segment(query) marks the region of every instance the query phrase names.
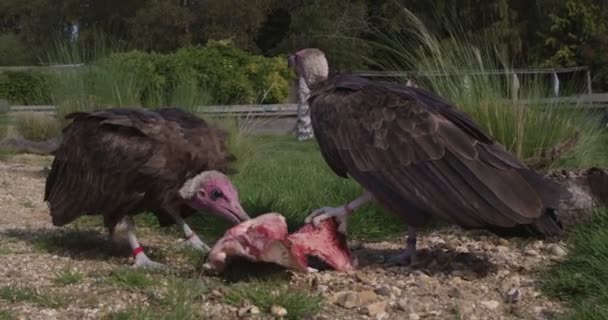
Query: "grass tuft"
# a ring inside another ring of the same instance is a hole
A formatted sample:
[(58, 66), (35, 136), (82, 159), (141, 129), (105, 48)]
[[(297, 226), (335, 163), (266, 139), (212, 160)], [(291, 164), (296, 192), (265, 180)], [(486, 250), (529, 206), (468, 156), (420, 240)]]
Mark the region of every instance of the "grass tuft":
[(255, 280), (251, 282), (241, 282), (228, 287), (227, 292), (225, 297), (227, 302), (236, 306), (241, 306), (245, 301), (258, 307), (264, 312), (270, 313), (270, 309), (272, 305), (279, 305), (285, 308), (288, 312), (287, 319), (301, 319), (308, 316), (313, 316), (321, 310), (323, 301), (322, 297), (310, 294), (305, 289), (295, 288), (284, 282)]
[(40, 112), (24, 112), (16, 115), (14, 121), (14, 125), (16, 130), (23, 138), (34, 141), (43, 141), (55, 137), (59, 134), (61, 129), (60, 124), (54, 117)]
[(554, 266), (541, 276), (543, 290), (550, 296), (564, 301), (572, 308), (572, 312), (567, 315), (566, 319), (608, 319), (608, 273), (606, 273), (606, 265), (608, 265), (608, 209), (604, 208), (596, 211), (593, 221), (577, 228), (569, 238), (569, 255), (566, 260)]
[(148, 288), (154, 284), (154, 280), (146, 271), (142, 270), (129, 269), (125, 268), (121, 268), (113, 271), (110, 278), (113, 283), (118, 286), (129, 289), (134, 290), (140, 290)]
[(25, 287), (21, 285), (8, 285), (0, 288), (0, 299), (4, 299), (11, 303), (22, 302), (27, 302), (34, 303), (42, 307), (55, 308), (59, 308), (67, 305), (67, 300), (62, 296), (55, 294), (48, 294), (37, 291), (36, 289)]
[(0, 320), (10, 320), (17, 319), (17, 318), (12, 311), (4, 309), (0, 309)]
[(66, 268), (61, 271), (55, 273), (55, 276), (54, 283), (64, 286), (80, 283), (84, 277), (82, 273), (77, 270), (75, 270), (70, 268)]

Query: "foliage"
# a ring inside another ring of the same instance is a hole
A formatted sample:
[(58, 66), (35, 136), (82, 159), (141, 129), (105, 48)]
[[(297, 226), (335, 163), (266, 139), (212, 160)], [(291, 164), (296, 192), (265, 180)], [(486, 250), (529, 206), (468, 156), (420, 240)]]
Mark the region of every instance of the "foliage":
[(33, 56), (30, 51), (14, 32), (0, 34), (0, 66), (9, 65), (26, 65), (30, 64), (33, 60)]
[(21, 72), (14, 72), (4, 72), (0, 73), (0, 99), (5, 99), (14, 104), (23, 104), (30, 105), (43, 104), (48, 102), (48, 93), (46, 89), (46, 81), (47, 79), (44, 74), (39, 73)]
[[(406, 24), (398, 30), (408, 30), (408, 34), (398, 33), (388, 33), (378, 37), (384, 37), (382, 44), (378, 45), (378, 50), (385, 53), (381, 59), (375, 61), (380, 67), (392, 70), (417, 70), (430, 76), (412, 75), (418, 85), (440, 95), (469, 115), (490, 135), (522, 159), (530, 159), (574, 136), (577, 131), (580, 135), (579, 146), (585, 146), (574, 151), (578, 164), (583, 163), (593, 143), (600, 135), (600, 125), (594, 125), (591, 115), (578, 109), (555, 103), (548, 105), (542, 103), (541, 99), (549, 95), (549, 90), (539, 78), (520, 79), (520, 88), (517, 99), (513, 99), (513, 77), (510, 67), (495, 48), (494, 43), (486, 38), (478, 38), (461, 33), (458, 25), (454, 25), (451, 37), (447, 39), (440, 39), (430, 32), (423, 23), (408, 11), (404, 11)], [(492, 75), (482, 75), (483, 70), (503, 70), (504, 74)], [(413, 46), (418, 50), (409, 50)]]
[(16, 115), (14, 121), (14, 125), (16, 130), (23, 138), (34, 141), (44, 141), (50, 138), (56, 137), (60, 131), (60, 124), (54, 117), (38, 112), (24, 112)]
[(597, 210), (591, 223), (587, 223), (578, 227), (569, 238), (568, 243), (569, 255), (565, 261), (556, 265), (542, 275), (543, 290), (551, 296), (564, 301), (572, 308), (566, 319), (606, 319), (608, 315), (608, 275), (605, 271), (605, 267), (608, 263), (608, 210), (603, 208)]
[(544, 41), (544, 49), (551, 55), (545, 60), (544, 64), (550, 66), (576, 66), (580, 61), (580, 50), (584, 44), (597, 35), (606, 33), (608, 30), (601, 9), (599, 5), (594, 4), (592, 0), (565, 0), (557, 3), (549, 9), (547, 25), (540, 32)]

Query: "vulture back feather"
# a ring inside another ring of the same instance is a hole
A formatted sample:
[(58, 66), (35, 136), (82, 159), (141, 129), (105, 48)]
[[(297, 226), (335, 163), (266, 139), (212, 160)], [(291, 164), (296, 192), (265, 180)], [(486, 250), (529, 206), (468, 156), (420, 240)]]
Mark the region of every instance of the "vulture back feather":
[(557, 211), (560, 198), (567, 193), (565, 188), (533, 171), (489, 136), (473, 120), (446, 101), (422, 89), (385, 82), (373, 81), (350, 75), (338, 75), (314, 86), (309, 100), (313, 129), (324, 158), (334, 172), (345, 178), (350, 176), (375, 195), (384, 206), (400, 215), (412, 226), (423, 226), (432, 216), (468, 228), (486, 228), (501, 234), (524, 235), (551, 235), (561, 232)]
[(145, 209), (156, 214), (161, 225), (171, 224), (174, 220), (168, 215), (170, 210), (180, 210), (183, 217), (195, 212), (181, 202), (177, 192), (185, 181), (206, 170), (229, 171), (235, 158), (226, 148), (227, 133), (208, 124), (200, 118), (176, 108), (166, 108), (154, 110), (124, 109), (73, 113), (65, 117), (73, 120), (63, 131), (63, 141), (56, 152), (52, 166), (46, 182), (44, 200), (48, 202), (53, 224), (59, 226), (67, 224), (81, 215), (103, 214), (107, 224), (112, 225), (125, 214), (135, 214)]

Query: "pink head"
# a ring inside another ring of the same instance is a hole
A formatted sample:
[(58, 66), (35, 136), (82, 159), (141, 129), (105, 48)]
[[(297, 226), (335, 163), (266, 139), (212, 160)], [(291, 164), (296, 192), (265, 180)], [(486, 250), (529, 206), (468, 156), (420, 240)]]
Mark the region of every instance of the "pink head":
[(296, 51), (288, 56), (288, 66), (294, 70), (298, 75), (300, 77), (304, 79), (308, 87), (312, 86), (327, 79), (329, 71), (328, 63), (325, 54), (320, 50), (316, 48), (304, 48)]
[(185, 200), (188, 205), (194, 209), (207, 211), (222, 217), (236, 224), (251, 219), (241, 206), (237, 190), (227, 176), (217, 171), (205, 171), (187, 181), (179, 191), (180, 196)]

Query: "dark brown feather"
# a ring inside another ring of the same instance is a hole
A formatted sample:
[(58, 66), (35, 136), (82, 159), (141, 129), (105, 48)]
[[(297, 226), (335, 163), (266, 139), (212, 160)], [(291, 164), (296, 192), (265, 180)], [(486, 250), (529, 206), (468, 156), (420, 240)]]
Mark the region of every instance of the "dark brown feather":
[(388, 83), (372, 81), (348, 75), (339, 75), (314, 88), (309, 99), (313, 128), (323, 156), (335, 173), (343, 177), (349, 175), (374, 194), (385, 206), (399, 214), (412, 226), (422, 226), (433, 216), (470, 228), (482, 227), (518, 231), (523, 226), (533, 233), (551, 234), (561, 232), (557, 220), (552, 225), (545, 217), (556, 209), (561, 195), (565, 189), (527, 168), (524, 164), (498, 144), (467, 116), (442, 99), (424, 90)]
[(235, 158), (226, 148), (227, 133), (208, 124), (203, 120), (179, 109), (166, 108), (155, 110), (131, 109), (113, 109), (90, 113), (82, 112), (71, 114), (65, 118), (74, 119), (64, 130), (63, 141), (57, 151), (46, 183), (44, 200), (48, 202), (54, 225), (64, 225), (83, 215), (103, 214), (107, 227), (111, 228), (125, 215), (134, 215), (144, 211), (150, 211), (156, 214), (162, 226), (175, 222), (168, 214), (179, 214), (185, 217), (195, 212), (183, 204), (178, 198), (177, 191), (186, 180), (205, 170), (215, 170), (227, 172)]

